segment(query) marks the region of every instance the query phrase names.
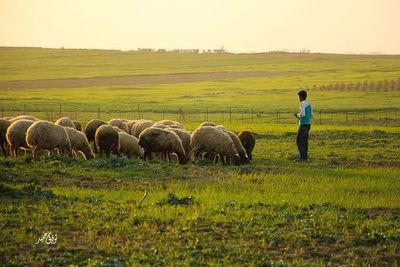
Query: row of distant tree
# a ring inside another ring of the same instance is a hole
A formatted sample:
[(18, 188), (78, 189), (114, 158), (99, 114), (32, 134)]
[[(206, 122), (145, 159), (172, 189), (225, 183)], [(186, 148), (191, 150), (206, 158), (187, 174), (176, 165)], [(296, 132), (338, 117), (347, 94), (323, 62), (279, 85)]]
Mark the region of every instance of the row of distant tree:
[(314, 90), (319, 91), (378, 91), (383, 92), (396, 91), (400, 91), (400, 78), (397, 79), (372, 81), (364, 81), (344, 83), (344, 82), (330, 84), (322, 85), (318, 85), (308, 86), (302, 89), (314, 91)]

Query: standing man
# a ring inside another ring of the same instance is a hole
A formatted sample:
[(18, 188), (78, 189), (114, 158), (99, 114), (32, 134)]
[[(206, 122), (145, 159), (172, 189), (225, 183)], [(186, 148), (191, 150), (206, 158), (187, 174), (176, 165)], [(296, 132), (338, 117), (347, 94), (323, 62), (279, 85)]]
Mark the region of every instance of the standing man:
[(298, 93), (300, 104), (300, 113), (294, 113), (295, 117), (299, 119), (299, 128), (296, 141), (297, 145), (300, 155), (300, 160), (306, 161), (308, 158), (308, 136), (311, 125), (311, 121), (313, 117), (313, 112), (310, 103), (306, 100), (307, 96), (307, 91), (302, 90)]

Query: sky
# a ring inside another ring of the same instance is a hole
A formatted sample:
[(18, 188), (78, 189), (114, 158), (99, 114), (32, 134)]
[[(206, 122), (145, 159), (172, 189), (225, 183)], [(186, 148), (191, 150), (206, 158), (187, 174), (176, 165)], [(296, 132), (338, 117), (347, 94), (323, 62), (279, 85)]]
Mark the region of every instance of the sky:
[(400, 0), (140, 0), (0, 0), (0, 46), (21, 46), (59, 48), (83, 48), (133, 50), (138, 48), (173, 49), (215, 49), (222, 47), (231, 52), (261, 52), (281, 50), (296, 52), (305, 49), (315, 52), (330, 53), (368, 53), (400, 54)]

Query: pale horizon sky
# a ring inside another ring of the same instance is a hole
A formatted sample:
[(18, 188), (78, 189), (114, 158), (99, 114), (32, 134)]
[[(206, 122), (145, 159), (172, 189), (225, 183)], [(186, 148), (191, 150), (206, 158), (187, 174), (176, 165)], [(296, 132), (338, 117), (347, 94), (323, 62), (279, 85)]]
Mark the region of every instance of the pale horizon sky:
[(214, 49), (223, 47), (231, 52), (262, 52), (279, 50), (296, 51), (307, 49), (312, 52), (333, 53), (362, 53), (366, 54), (378, 52), (385, 54), (400, 54), (400, 0), (337, 0), (333, 1), (313, 0), (168, 0), (116, 0), (112, 1), (102, 0), (0, 0), (0, 46), (20, 46), (58, 48), (83, 48), (127, 50), (140, 48), (171, 49), (185, 48)]

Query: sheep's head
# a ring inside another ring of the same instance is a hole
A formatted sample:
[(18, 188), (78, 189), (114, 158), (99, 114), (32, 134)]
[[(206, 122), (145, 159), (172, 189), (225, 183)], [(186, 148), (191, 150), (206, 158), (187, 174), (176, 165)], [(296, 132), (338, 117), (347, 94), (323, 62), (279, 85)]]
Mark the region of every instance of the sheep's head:
[(248, 164), (250, 161), (248, 156), (246, 155), (241, 155), (240, 159), (240, 163), (243, 164)]
[(231, 156), (231, 163), (234, 165), (240, 165), (240, 158), (239, 154), (235, 154), (232, 158)]

